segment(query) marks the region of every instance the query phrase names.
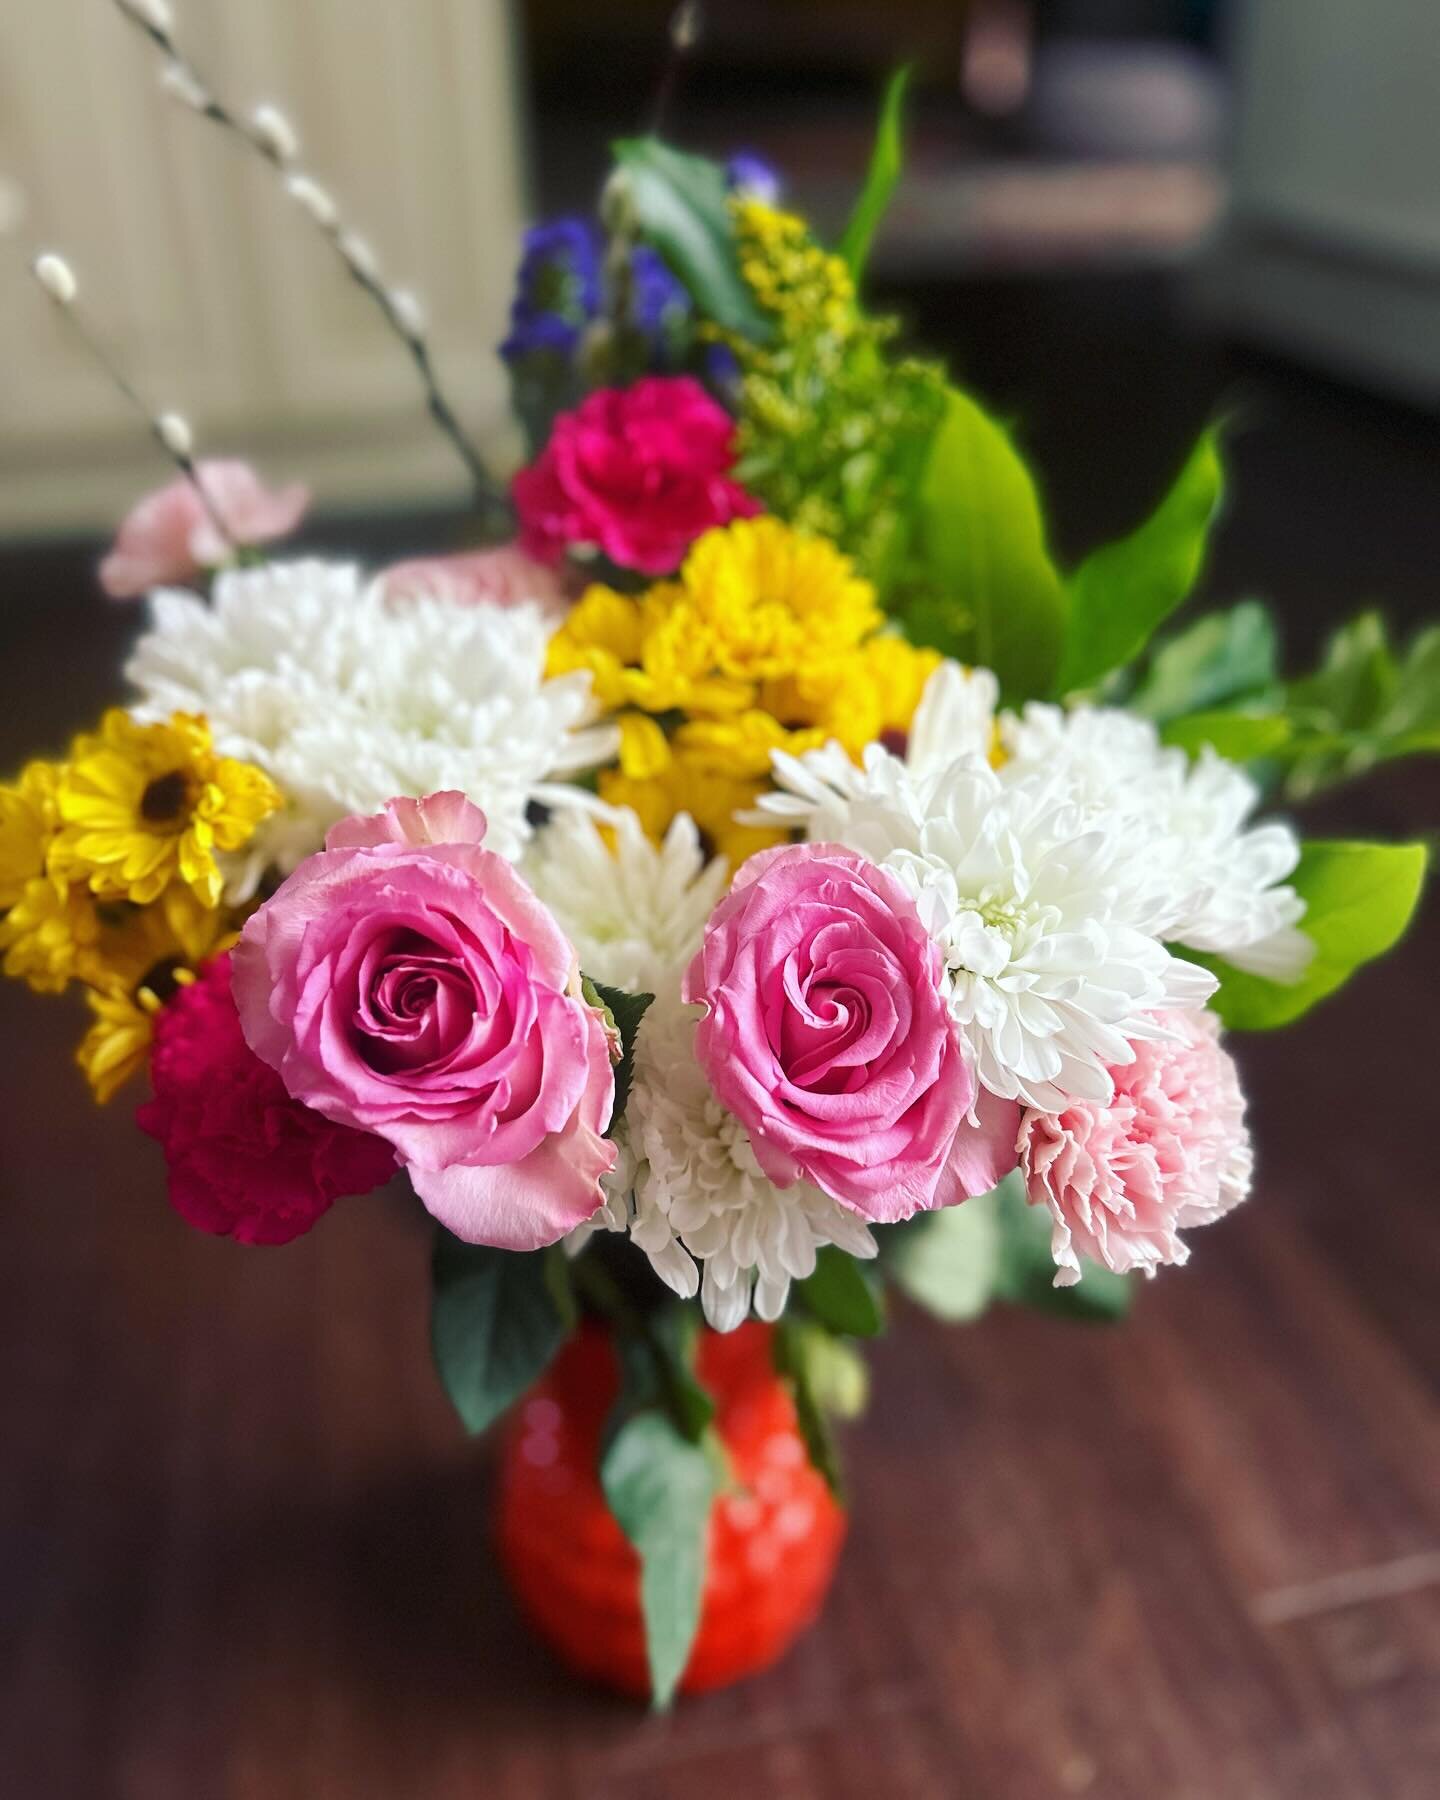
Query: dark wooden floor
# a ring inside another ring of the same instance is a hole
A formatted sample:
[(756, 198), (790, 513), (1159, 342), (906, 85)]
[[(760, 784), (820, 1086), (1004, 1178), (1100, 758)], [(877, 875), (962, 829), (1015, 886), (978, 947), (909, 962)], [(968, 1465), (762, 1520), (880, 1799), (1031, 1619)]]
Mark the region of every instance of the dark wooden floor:
[[(1435, 901), (1398, 956), (1287, 1036), (1241, 1044), (1261, 1144), (1259, 1191), (1239, 1217), (1196, 1237), (1191, 1268), (1155, 1281), (1123, 1328), (1096, 1331), (1005, 1312), (952, 1334), (905, 1315), (875, 1354), (875, 1407), (850, 1439), (854, 1532), (822, 1625), (773, 1675), (655, 1720), (572, 1684), (521, 1631), (488, 1554), (486, 1457), (462, 1440), (427, 1366), (423, 1230), (384, 1196), (344, 1204), (309, 1238), (281, 1252), (246, 1251), (198, 1236), (166, 1212), (157, 1150), (130, 1128), (126, 1104), (92, 1110), (67, 1059), (79, 1021), (70, 1006), (0, 989), (4, 1153), (0, 1317), (0, 1793), (21, 1800), (382, 1800), (481, 1795), (489, 1800), (972, 1797), (982, 1800), (1426, 1800), (1440, 1790), (1440, 1338), (1435, 1006), (1440, 913)], [(1439, 432), (1400, 413), (1250, 364), (1249, 428), (1237, 447), (1238, 489), (1215, 569), (1227, 592), (1278, 592), (1303, 643), (1344, 600), (1387, 591), (1412, 617), (1440, 598)], [(1064, 391), (1047, 300), (994, 308), (968, 302), (975, 369), (1000, 400), (1028, 403), (1068, 540), (1090, 516), (1121, 527), (1235, 367), (1172, 336), (1162, 357), (1105, 306), (1114, 365)], [(0, 558), (0, 764), (63, 734), (108, 697), (129, 618), (85, 596), (83, 553), (37, 550)], [(1440, 826), (1433, 764), (1332, 803), (1324, 827), (1394, 834)]]

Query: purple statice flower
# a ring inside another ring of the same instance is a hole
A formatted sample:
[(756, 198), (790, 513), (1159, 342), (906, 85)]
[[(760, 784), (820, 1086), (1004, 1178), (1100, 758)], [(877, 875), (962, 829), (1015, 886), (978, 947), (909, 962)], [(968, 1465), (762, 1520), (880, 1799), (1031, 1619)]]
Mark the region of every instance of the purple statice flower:
[(665, 361), (690, 312), (690, 299), (687, 291), (652, 247), (643, 244), (635, 247), (631, 257), (631, 299), (629, 323), (646, 345), (651, 360)]
[(779, 174), (772, 165), (759, 156), (749, 152), (738, 152), (729, 158), (726, 164), (727, 185), (732, 193), (773, 206), (781, 196), (782, 184)]
[(574, 353), (582, 330), (601, 309), (600, 243), (594, 225), (579, 217), (562, 217), (536, 225), (526, 232), (511, 311), (510, 329), (498, 352), (509, 363), (535, 352), (551, 352), (567, 358)]

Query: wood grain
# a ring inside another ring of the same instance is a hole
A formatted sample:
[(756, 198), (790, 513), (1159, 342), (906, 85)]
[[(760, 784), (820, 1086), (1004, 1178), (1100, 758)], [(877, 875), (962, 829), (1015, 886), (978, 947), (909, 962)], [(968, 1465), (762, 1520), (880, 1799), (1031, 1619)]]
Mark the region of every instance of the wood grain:
[[(1191, 1268), (1156, 1280), (1122, 1328), (1095, 1330), (1002, 1311), (952, 1332), (905, 1313), (875, 1354), (875, 1406), (848, 1443), (855, 1501), (851, 1542), (823, 1623), (773, 1675), (657, 1719), (571, 1683), (522, 1632), (489, 1553), (487, 1454), (464, 1441), (430, 1373), (425, 1342), (425, 1231), (391, 1195), (344, 1203), (308, 1238), (282, 1251), (248, 1251), (195, 1234), (165, 1209), (158, 1151), (131, 1129), (126, 1101), (92, 1110), (69, 1063), (78, 1010), (2, 987), (4, 1247), (0, 1257), (0, 1791), (23, 1800), (300, 1800), (483, 1795), (494, 1800), (813, 1799), (1426, 1800), (1440, 1788), (1440, 1369), (1433, 1020), (1440, 921), (1434, 903), (1402, 952), (1290, 1034), (1241, 1045), (1261, 1145), (1259, 1192), (1239, 1216), (1196, 1237)], [(39, 551), (0, 564), (53, 609), (9, 609), (0, 749), (7, 763), (86, 717), (110, 693), (127, 618), (82, 598), (83, 556)], [(1396, 832), (1440, 825), (1433, 771), (1417, 767), (1333, 804), (1328, 827)], [(1411, 523), (1415, 599), (1440, 559), (1432, 520)]]

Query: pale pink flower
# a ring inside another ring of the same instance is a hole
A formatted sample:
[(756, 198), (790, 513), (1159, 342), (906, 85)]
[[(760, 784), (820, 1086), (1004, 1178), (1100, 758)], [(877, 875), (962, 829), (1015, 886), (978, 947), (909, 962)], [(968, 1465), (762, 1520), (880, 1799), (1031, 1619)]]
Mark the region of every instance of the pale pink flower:
[(573, 949), (547, 910), (504, 858), (482, 848), (484, 816), (459, 793), (441, 793), (422, 800), (395, 799), (378, 816), (346, 819), (249, 920), (232, 958), (234, 994), (246, 1040), (278, 1072), (291, 1096), (335, 1122), (375, 1134), (392, 1144), (423, 1204), (444, 1226), (466, 1241), (525, 1251), (552, 1243), (592, 1216), (605, 1199), (599, 1182), (616, 1164), (615, 1146), (605, 1138), (614, 1099), (613, 1067), (602, 1015), (582, 1001)]
[[(133, 599), (160, 585), (190, 582), (203, 571), (223, 566), (232, 559), (234, 547), (256, 546), (287, 535), (297, 526), (309, 503), (309, 490), (296, 483), (277, 490), (265, 487), (251, 466), (241, 460), (201, 460), (195, 469), (206, 498), (204, 502), (191, 482), (183, 477), (141, 499), (125, 519), (99, 571), (101, 586), (112, 599)], [(224, 536), (217, 528), (216, 517), (224, 527)]]
[(381, 576), (388, 601), (437, 598), (465, 605), (486, 604), (506, 606), (535, 601), (548, 613), (558, 614), (568, 605), (568, 598), (557, 572), (528, 555), (517, 543), (486, 550), (408, 560), (386, 569)]
[(899, 879), (864, 857), (834, 845), (805, 844), (762, 851), (742, 864), (731, 890), (716, 906), (684, 981), (683, 998), (708, 1010), (696, 1029), (696, 1054), (718, 1099), (745, 1126), (756, 1159), (772, 1182), (785, 1188), (803, 1177), (844, 1207), (871, 1222), (893, 1222), (988, 1191), (1015, 1165), (1016, 1104), (978, 1095), (956, 1024), (941, 991), (942, 955)]
[(1057, 1286), (1073, 1285), (1080, 1277), (1079, 1256), (1085, 1256), (1118, 1273), (1140, 1270), (1152, 1275), (1160, 1264), (1183, 1264), (1189, 1255), (1180, 1231), (1212, 1222), (1243, 1200), (1250, 1190), (1253, 1158), (1235, 1064), (1219, 1042), (1219, 1025), (1213, 1013), (1157, 1014), (1157, 1022), (1172, 1034), (1168, 1040), (1134, 1040), (1134, 1061), (1109, 1068), (1115, 1095), (1109, 1104), (1076, 1100), (1058, 1116), (1031, 1109), (1024, 1113), (1018, 1143), (1030, 1204), (1048, 1206), (1053, 1218), (1052, 1244)]

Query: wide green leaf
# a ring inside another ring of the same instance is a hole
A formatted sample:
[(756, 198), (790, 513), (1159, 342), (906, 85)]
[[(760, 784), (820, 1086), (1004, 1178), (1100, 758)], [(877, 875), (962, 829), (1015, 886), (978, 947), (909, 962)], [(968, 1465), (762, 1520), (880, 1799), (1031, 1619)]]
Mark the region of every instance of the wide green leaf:
[(875, 1336), (883, 1329), (884, 1315), (877, 1288), (853, 1256), (831, 1244), (818, 1250), (815, 1273), (796, 1284), (796, 1293), (806, 1309), (831, 1330), (856, 1336)]
[(988, 666), (998, 674), (1007, 700), (1018, 701), (1048, 693), (1058, 666), (1068, 607), (1064, 585), (1046, 550), (1043, 516), (1034, 480), (1005, 429), (964, 392), (948, 388), (944, 416), (934, 438), (917, 498), (915, 523), (926, 598), (908, 609), (910, 637), (963, 660)]
[(1093, 687), (1102, 677), (1139, 655), (1158, 626), (1190, 595), (1201, 569), (1211, 524), (1219, 506), (1223, 483), (1217, 430), (1209, 428), (1201, 436), (1173, 485), (1153, 514), (1129, 536), (1091, 552), (1071, 578), (1069, 623), (1057, 684), (1058, 692), (1068, 693)]
[(902, 107), (912, 68), (906, 64), (891, 74), (883, 92), (876, 135), (863, 187), (840, 241), (839, 252), (858, 285), (863, 274), (875, 233), (888, 207), (903, 168)]
[(919, 1215), (897, 1230), (886, 1252), (886, 1272), (910, 1298), (946, 1323), (964, 1322), (979, 1316), (990, 1302), (1000, 1270), (1002, 1239), (996, 1194), (992, 1191), (955, 1205)]
[(722, 165), (709, 159), (681, 152), (653, 137), (623, 139), (612, 146), (617, 162), (627, 178), (629, 196), (641, 232), (687, 288), (698, 310), (720, 325), (754, 338), (764, 338), (768, 329), (739, 271), (726, 176)]
[(655, 996), (648, 993), (637, 994), (592, 981), (586, 976), (583, 986), (587, 1003), (601, 1007), (621, 1037), (622, 1053), (615, 1069), (615, 1092), (612, 1110), (611, 1130), (624, 1114), (633, 1078), (635, 1043), (640, 1024)]
[(431, 1344), (436, 1367), (446, 1392), (468, 1431), (483, 1432), (544, 1370), (567, 1335), (567, 1324), (543, 1256), (465, 1244), (443, 1229), (437, 1235), (432, 1264)]
[(1193, 756), (1206, 746), (1232, 761), (1244, 762), (1281, 753), (1290, 741), (1292, 729), (1289, 719), (1279, 714), (1253, 714), (1218, 710), (1189, 714), (1171, 721), (1161, 729), (1164, 744), (1181, 747)]
[(997, 1298), (1082, 1321), (1110, 1322), (1124, 1315), (1132, 1299), (1132, 1279), (1089, 1261), (1083, 1262), (1080, 1281), (1068, 1287), (1055, 1286), (1056, 1269), (1051, 1252), (1051, 1216), (1045, 1206), (1032, 1206), (1026, 1199), (1023, 1181), (1017, 1171), (1006, 1178), (994, 1191), (1001, 1234), (1001, 1251), (995, 1290)]
[(715, 1490), (715, 1468), (705, 1448), (686, 1439), (662, 1412), (647, 1409), (628, 1417), (612, 1437), (601, 1459), (600, 1476), (607, 1503), (641, 1561), (641, 1602), (654, 1703), (658, 1709), (668, 1706), (689, 1658), (699, 1624), (708, 1545), (708, 1521)]
[(786, 1313), (777, 1326), (771, 1350), (775, 1368), (788, 1384), (795, 1405), (797, 1425), (811, 1462), (838, 1501), (844, 1499), (843, 1472), (828, 1413), (844, 1409), (832, 1405), (828, 1389), (835, 1372), (829, 1356), (837, 1344), (822, 1325)]
[(1148, 669), (1128, 701), (1129, 708), (1162, 723), (1192, 712), (1206, 712), (1274, 690), (1278, 700), (1278, 638), (1270, 610), (1258, 601), (1246, 601), (1227, 611), (1209, 613), (1155, 648)]
[(1358, 842), (1308, 842), (1291, 882), (1307, 903), (1301, 927), (1316, 945), (1315, 955), (1303, 978), (1288, 986), (1234, 968), (1219, 958), (1196, 954), (1192, 958), (1219, 976), (1222, 985), (1210, 1003), (1226, 1024), (1235, 1029), (1269, 1029), (1288, 1024), (1341, 986), (1357, 968), (1392, 949), (1408, 927), (1421, 893), (1427, 860), (1425, 845), (1387, 845)]

